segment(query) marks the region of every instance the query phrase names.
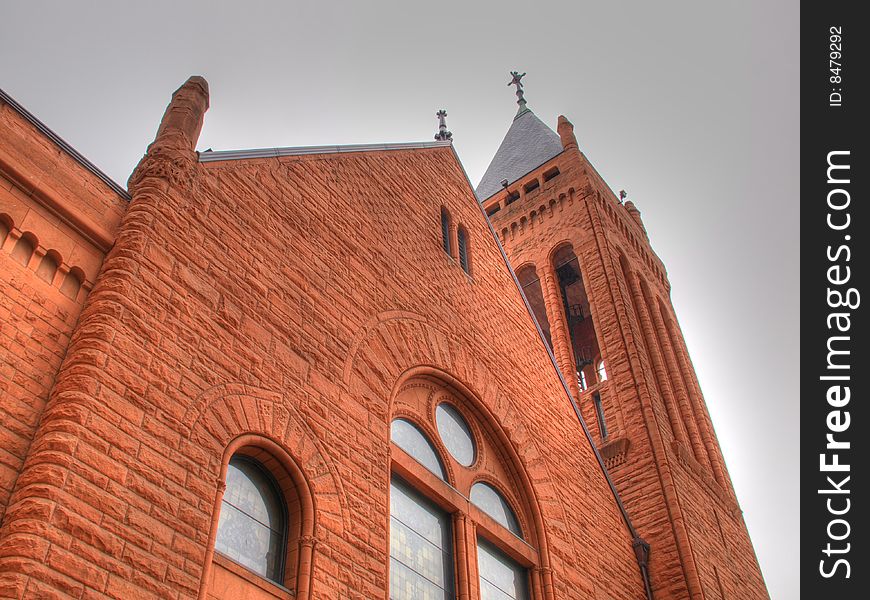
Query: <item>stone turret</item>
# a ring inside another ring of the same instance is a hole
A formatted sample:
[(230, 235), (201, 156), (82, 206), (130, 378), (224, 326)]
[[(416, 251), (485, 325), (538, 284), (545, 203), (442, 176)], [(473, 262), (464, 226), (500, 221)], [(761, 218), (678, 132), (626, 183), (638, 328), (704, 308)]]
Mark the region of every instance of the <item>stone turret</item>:
[(203, 123), (205, 113), (209, 106), (209, 94), (207, 81), (202, 76), (191, 76), (174, 94), (161, 120), (155, 140), (148, 148), (146, 154), (137, 166), (128, 182), (128, 188), (133, 196), (146, 177), (155, 177), (163, 180), (167, 184), (178, 184), (190, 179), (197, 160), (195, 148)]

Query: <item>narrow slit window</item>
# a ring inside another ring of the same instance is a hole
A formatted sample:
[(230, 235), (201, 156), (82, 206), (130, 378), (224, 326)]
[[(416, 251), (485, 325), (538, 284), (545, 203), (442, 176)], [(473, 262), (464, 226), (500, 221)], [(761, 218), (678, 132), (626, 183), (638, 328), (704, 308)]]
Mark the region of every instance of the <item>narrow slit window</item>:
[(597, 418), (602, 439), (605, 440), (608, 438), (608, 433), (601, 396), (599, 392), (595, 392), (593, 395), (593, 399)]
[(442, 243), (444, 251), (449, 255), (451, 254), (450, 231), (450, 216), (446, 208), (442, 207), (441, 210), (441, 221)]
[(470, 275), (470, 267), (468, 243), (468, 238), (467, 233), (463, 227), (460, 227), (457, 233), (458, 248), (460, 265), (465, 272)]

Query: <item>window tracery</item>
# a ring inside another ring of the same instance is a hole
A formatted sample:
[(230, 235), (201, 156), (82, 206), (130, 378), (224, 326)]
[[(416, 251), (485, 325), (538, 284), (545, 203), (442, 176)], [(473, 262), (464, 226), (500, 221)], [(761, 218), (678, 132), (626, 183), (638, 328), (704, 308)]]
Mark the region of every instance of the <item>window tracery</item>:
[[(425, 438), (425, 432), (431, 432), (431, 453), (444, 461), (441, 477), (393, 439), (390, 514), (390, 600), (460, 597), (528, 600), (541, 598), (541, 586), (536, 581), (539, 556), (528, 513), (530, 504), (516, 478), (517, 466), (508, 457), (490, 419), (460, 391), (435, 378), (416, 377), (401, 386), (394, 401), (394, 425), (402, 421)], [(429, 540), (426, 534), (416, 534), (417, 529), (438, 535), (447, 542)]]

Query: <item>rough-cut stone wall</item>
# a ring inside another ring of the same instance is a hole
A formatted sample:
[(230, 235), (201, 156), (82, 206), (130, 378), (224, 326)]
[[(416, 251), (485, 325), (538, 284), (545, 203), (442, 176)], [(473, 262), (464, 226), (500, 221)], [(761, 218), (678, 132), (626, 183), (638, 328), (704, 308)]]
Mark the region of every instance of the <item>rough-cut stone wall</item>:
[[(585, 391), (573, 389), (636, 528), (652, 547), (650, 566), (656, 598), (767, 598), (767, 593), (681, 333), (673, 314), (664, 267), (651, 248), (638, 210), (630, 201), (622, 206), (578, 148), (569, 122), (560, 116), (559, 131), (565, 151), (483, 203), (514, 267), (534, 265), (541, 278), (556, 357), (564, 373), (576, 372), (552, 262), (553, 253), (566, 242), (572, 244), (580, 265), (609, 379)], [(596, 392), (601, 395), (609, 436), (602, 440), (592, 398)], [(523, 188), (535, 178), (542, 186), (529, 193)], [(509, 204), (505, 200), (518, 190), (521, 198)], [(545, 182), (555, 166), (560, 174)]]
[[(390, 402), (402, 382), (424, 370), (459, 382), (483, 410), (491, 412), (531, 483), (546, 542), (531, 576), (542, 582), (541, 599), (624, 599), (644, 596), (628, 532), (455, 157), (450, 147), (196, 163), (192, 151), (205, 82), (191, 81), (181, 90), (158, 138), (130, 181), (134, 196), (102, 272), (88, 298), (0, 532), (0, 596), (75, 598), (197, 598), (208, 559), (224, 450), (242, 433), (269, 439), (293, 460), (304, 476), (316, 509), (313, 536), (303, 542), (313, 560), (309, 589), (297, 597), (366, 599), (387, 597)], [(441, 249), (440, 209), (443, 204), (470, 235), (471, 278)]]
[(87, 293), (95, 281), (113, 232), (126, 208), (126, 201), (41, 132), (10, 105), (0, 100), (0, 523), (4, 518), (7, 504), (30, 444)]

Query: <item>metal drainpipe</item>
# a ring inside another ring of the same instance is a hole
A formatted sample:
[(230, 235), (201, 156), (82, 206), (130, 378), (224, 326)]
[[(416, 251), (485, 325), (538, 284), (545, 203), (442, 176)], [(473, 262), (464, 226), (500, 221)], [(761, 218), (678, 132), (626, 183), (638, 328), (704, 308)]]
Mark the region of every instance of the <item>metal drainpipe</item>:
[[(476, 201), (477, 205), (498, 248), (504, 263), (523, 301), (527, 311), (533, 322), (543, 345), (558, 376), (567, 397), (581, 426), (585, 436), (597, 460), (628, 529), (632, 537), (632, 544), (644, 584), (647, 600), (654, 600), (648, 569), (648, 559), (650, 551), (650, 545), (638, 535), (629, 516), (599, 452), (577, 404), (563, 375), (530, 305), (514, 272), (504, 249), (480, 201)], [(451, 147), (457, 161), (461, 167), (470, 186), (470, 181), (452, 145)]]

